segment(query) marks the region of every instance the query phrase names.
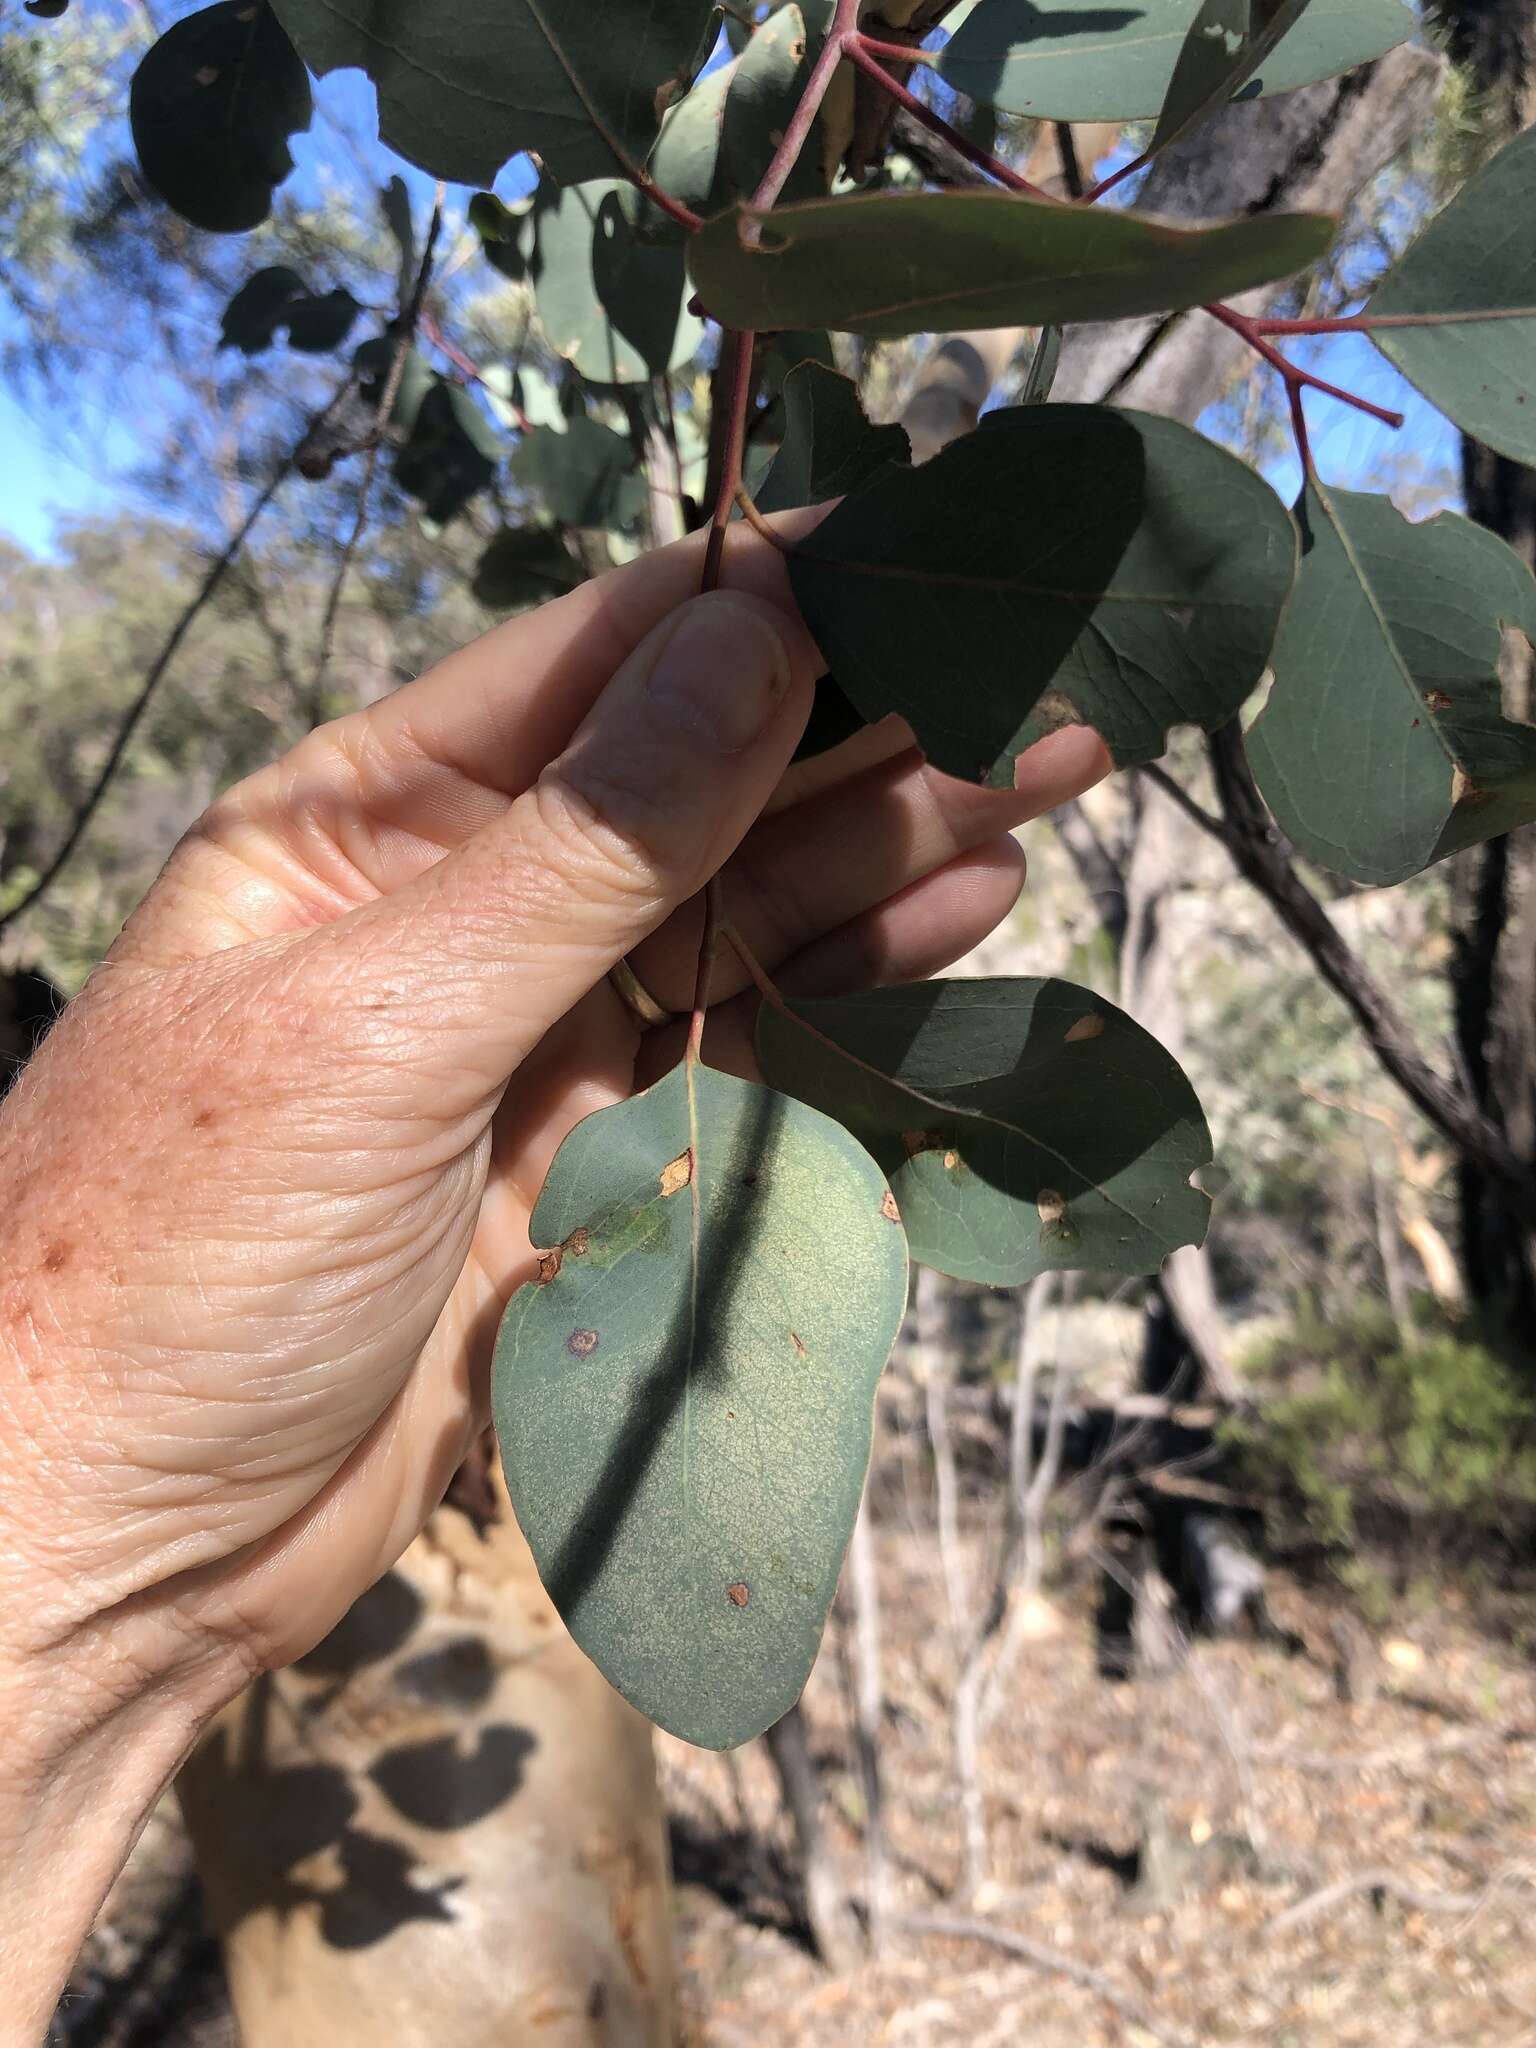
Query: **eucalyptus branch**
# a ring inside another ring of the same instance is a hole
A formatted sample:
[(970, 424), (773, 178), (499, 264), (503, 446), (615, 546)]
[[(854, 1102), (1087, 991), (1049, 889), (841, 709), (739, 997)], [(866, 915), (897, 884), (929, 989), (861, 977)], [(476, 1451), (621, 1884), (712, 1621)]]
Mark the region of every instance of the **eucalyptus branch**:
[(159, 687), (194, 624), (217, 593), (244, 548), (249, 536), (281, 487), (295, 469), (300, 449), (317, 428), (327, 423), (352, 389), (347, 379), (310, 419), (300, 440), (285, 455), (252, 502), (240, 524), (206, 572), (198, 588), (175, 621), (120, 722), (104, 760), (55, 853), (31, 887), (14, 903), (0, 911), (0, 932), (29, 912), (48, 894), (82, 843), (126, 756)]
[(1529, 1169), (1461, 1087), (1436, 1073), (1421, 1053), (1410, 1030), (1384, 990), (1341, 933), (1325, 906), (1303, 881), (1272, 822), (1249, 769), (1235, 722), (1210, 735), (1209, 750), (1221, 815), (1209, 813), (1158, 768), (1142, 771), (1172, 798), (1197, 825), (1223, 846), (1240, 874), (1264, 897), (1321, 977), (1350, 1010), (1380, 1066), (1433, 1127), (1504, 1190), (1524, 1218), (1536, 1221), (1536, 1189)]
[(317, 656), (308, 692), (307, 713), (312, 726), (320, 723), (323, 716), (322, 688), (330, 664), (343, 589), (366, 527), (379, 450), (400, 389), (406, 363), (419, 326), (443, 214), (445, 187), (439, 180), (422, 256), (407, 303), (400, 309), (400, 326), (368, 439), (353, 524), (337, 562), (322, 621)]
[(775, 203), (795, 166), (838, 67), (858, 31), (859, 0), (836, 0), (833, 22), (796, 107), (750, 203), (754, 212), (765, 212)]

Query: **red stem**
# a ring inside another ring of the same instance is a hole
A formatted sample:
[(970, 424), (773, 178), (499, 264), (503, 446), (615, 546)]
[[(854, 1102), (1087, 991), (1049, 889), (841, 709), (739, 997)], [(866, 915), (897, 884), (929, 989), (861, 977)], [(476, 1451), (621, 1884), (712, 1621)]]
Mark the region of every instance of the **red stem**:
[(723, 331), (721, 348), (731, 350), (727, 387), (728, 420), (718, 488), (712, 512), (700, 590), (711, 591), (718, 586), (726, 533), (741, 474), (747, 414), (750, 401), (752, 357), (756, 335), (752, 330)]
[(837, 0), (833, 22), (790, 121), (750, 202), (754, 212), (766, 211), (774, 204), (793, 170), (850, 39), (856, 36), (859, 0)]
[(1129, 161), (1086, 192), (1081, 203), (1092, 204), (1137, 172), (1146, 168), (1151, 160), (1150, 153), (1144, 153)]
[(664, 213), (690, 233), (697, 231), (703, 224), (703, 218), (684, 204), (667, 193), (646, 174), (637, 168), (629, 168), (627, 172), (631, 182)]
[(1265, 340), (1256, 323), (1227, 305), (1217, 303), (1208, 305), (1203, 309), (1237, 334), (1285, 379), (1288, 389), (1312, 388), (1351, 406), (1396, 429), (1403, 426), (1403, 415), (1330, 383), (1291, 362)]
[(878, 62), (874, 53), (892, 48), (856, 34), (847, 39), (844, 50), (848, 58), (926, 128), (940, 136), (965, 159), (1013, 191), (1038, 200), (1063, 204), (963, 135), (892, 76)]

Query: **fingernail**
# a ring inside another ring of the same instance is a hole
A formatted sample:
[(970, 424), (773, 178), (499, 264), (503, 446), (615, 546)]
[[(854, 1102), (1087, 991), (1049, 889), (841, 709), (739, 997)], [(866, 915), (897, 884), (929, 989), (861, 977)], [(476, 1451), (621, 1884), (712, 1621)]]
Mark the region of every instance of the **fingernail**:
[(717, 592), (693, 601), (662, 648), (646, 683), (647, 695), (660, 718), (689, 732), (698, 742), (722, 754), (735, 754), (750, 745), (768, 726), (791, 681), (790, 657), (783, 641), (759, 611)]

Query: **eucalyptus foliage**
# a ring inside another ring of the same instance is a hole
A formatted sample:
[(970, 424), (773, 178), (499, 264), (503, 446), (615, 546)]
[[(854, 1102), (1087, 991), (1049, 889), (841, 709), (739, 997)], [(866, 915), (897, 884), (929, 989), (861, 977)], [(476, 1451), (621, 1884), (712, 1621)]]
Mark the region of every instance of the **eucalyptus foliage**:
[[(222, 0), (175, 23), (141, 63), (131, 110), (144, 178), (203, 230), (243, 231), (263, 220), (311, 112), (308, 73), (359, 65), (375, 84), (384, 139), (434, 178), (487, 185), (521, 152), (538, 172), (521, 200), (480, 192), (467, 211), (488, 282), (504, 279), (545, 351), (468, 363), (432, 325), (431, 251), (398, 177), (379, 199), (399, 260), (392, 308), (374, 313), (328, 280), (258, 263), (224, 312), (222, 343), (239, 352), (336, 351), (392, 449), (395, 480), (439, 524), (499, 507), (473, 588), (488, 606), (543, 603), (677, 523), (714, 526), (713, 575), (728, 521), (839, 501), (787, 551), (794, 594), (829, 663), (803, 753), (897, 712), (937, 768), (1007, 786), (1023, 748), (1065, 723), (1091, 725), (1121, 765), (1154, 759), (1176, 725), (1223, 726), (1269, 681), (1250, 751), (1278, 823), (1305, 855), (1359, 881), (1388, 882), (1536, 814), (1536, 736), (1501, 709), (1500, 632), (1536, 632), (1536, 582), (1505, 546), (1455, 517), (1412, 526), (1384, 499), (1330, 489), (1306, 449), (1303, 378), (1269, 329), (1215, 301), (1313, 274), (1335, 237), (1331, 218), (1276, 212), (1189, 227), (1028, 190), (1010, 162), (980, 157), (991, 184), (935, 190), (890, 145), (896, 100), (947, 0), (882, 15), (851, 0), (771, 1), (720, 26), (707, 0), (444, 0), (411, 9), (376, 0)], [(513, 1500), (548, 1587), (580, 1644), (646, 1714), (701, 1743), (740, 1742), (791, 1704), (813, 1659), (865, 1474), (874, 1387), (904, 1305), (907, 1256), (996, 1285), (1066, 1266), (1143, 1273), (1205, 1232), (1208, 1127), (1176, 1063), (1112, 1005), (1062, 981), (947, 982), (804, 1003), (764, 990), (755, 1083), (714, 1071), (697, 1048), (651, 1089), (578, 1125), (559, 1151), (532, 1221), (541, 1277), (512, 1298), (496, 1353), (495, 1408)], [(977, 0), (921, 60), (985, 111), (1065, 120), (1138, 121), (1150, 155), (1234, 100), (1288, 90), (1374, 60), (1416, 29), (1403, 0)], [(1360, 328), (1459, 426), (1518, 459), (1536, 460), (1536, 134), (1511, 142), (1424, 228), (1357, 317), (1291, 322), (1298, 331)], [(1305, 483), (1293, 510), (1259, 474), (1180, 424), (1049, 395), (1064, 327), (1206, 307), (1286, 375)], [(866, 420), (845, 341), (994, 326), (1041, 329), (1021, 396), (917, 468), (901, 430)], [(906, 106), (931, 126), (933, 91)]]

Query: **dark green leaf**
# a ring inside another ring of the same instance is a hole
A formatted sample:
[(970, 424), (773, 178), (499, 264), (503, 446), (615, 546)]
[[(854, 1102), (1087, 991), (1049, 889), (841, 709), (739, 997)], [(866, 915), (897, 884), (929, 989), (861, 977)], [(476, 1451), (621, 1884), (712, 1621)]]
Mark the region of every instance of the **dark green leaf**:
[(1023, 406), (1047, 402), (1049, 398), (1059, 364), (1064, 331), (1058, 326), (1047, 326), (1041, 330), (1018, 401)]
[(1307, 857), (1365, 883), (1396, 883), (1448, 853), (1536, 818), (1536, 730), (1501, 715), (1499, 673), (1501, 620), (1536, 640), (1536, 581), (1518, 555), (1493, 533), (1453, 514), (1412, 525), (1384, 498), (1312, 485), (1300, 505), (1305, 549), (1297, 586), (1274, 649), (1272, 697), (1246, 739), (1254, 774), (1280, 825)]
[(288, 266), (278, 265), (260, 270), (247, 279), (227, 303), (221, 320), (220, 347), (233, 346), (250, 357), (272, 345), (294, 302), (308, 294), (302, 278)]
[[(754, 32), (740, 56), (706, 74), (665, 118), (650, 168), (653, 178), (665, 190), (702, 215), (718, 211), (756, 189), (800, 97), (809, 69), (806, 24), (798, 5), (784, 5)], [(784, 191), (789, 198), (808, 196), (825, 189), (816, 150), (805, 149)]]
[(292, 303), (287, 314), (290, 346), (304, 353), (323, 353), (338, 348), (346, 339), (361, 309), (351, 293), (342, 288), (336, 288), (323, 295), (306, 294)]
[(381, 140), (437, 177), (472, 185), (489, 185), (511, 155), (535, 151), (550, 175), (566, 183), (611, 175), (622, 165), (613, 144), (635, 164), (647, 158), (671, 89), (687, 83), (711, 11), (710, 0), (655, 0), (621, 14), (587, 0), (434, 0), (434, 5), (401, 5), (399, 0), (350, 0), (344, 9), (333, 0), (274, 0), (278, 11), (305, 60), (318, 74), (355, 65), (365, 70), (378, 88)]
[(819, 326), (883, 338), (950, 329), (1103, 320), (1183, 308), (1285, 277), (1320, 258), (1337, 225), (1326, 216), (1270, 214), (1203, 229), (1180, 228), (1119, 211), (1078, 209), (999, 192), (974, 192), (854, 195), (776, 210), (762, 228), (763, 247), (744, 246), (740, 233), (756, 218), (741, 208), (708, 222), (689, 244), (690, 268), (703, 302), (715, 319), (736, 327)]
[(657, 1723), (695, 1744), (724, 1749), (760, 1733), (795, 1701), (812, 1666), (861, 1492), (869, 1450), (874, 1389), (906, 1304), (907, 1250), (883, 1180), (868, 1155), (833, 1122), (773, 1091), (703, 1068), (677, 1068), (648, 1091), (579, 1123), (558, 1152), (531, 1222), (543, 1279), (512, 1296), (497, 1344), (492, 1402), (513, 1505), (545, 1583), (575, 1639), (620, 1692)]
[(1374, 294), (1368, 314), (1425, 323), (1373, 330), (1372, 340), (1426, 396), (1468, 434), (1516, 460), (1536, 465), (1536, 131), (1533, 127), (1508, 144), (1461, 191), (1407, 250)]
[(914, 1258), (956, 1277), (997, 1285), (1017, 1285), (1048, 1269), (1152, 1272), (1175, 1248), (1203, 1240), (1210, 1204), (1189, 1179), (1211, 1156), (1210, 1136), (1197, 1099), (1176, 1062), (1147, 1032), (1097, 994), (1054, 979), (934, 981), (793, 1004), (794, 1022), (764, 1004), (758, 1026), (759, 1061), (769, 1081), (834, 1116), (869, 1149), (890, 1178)]
[(433, 381), (420, 400), (408, 440), (396, 457), (395, 476), (401, 489), (420, 501), (425, 516), (441, 526), (453, 518), (474, 494), (491, 482), (502, 447), (492, 428), (463, 387), (438, 379)]
[(545, 426), (525, 436), (510, 464), (512, 476), (559, 523), (580, 528), (618, 527), (634, 523), (646, 506), (645, 482), (636, 472), (634, 450), (626, 438), (586, 416), (575, 416), (561, 432)]
[(533, 205), (531, 198), (511, 209), (492, 193), (482, 192), (474, 195), (468, 209), (469, 224), (479, 233), (486, 259), (508, 279), (519, 283), (527, 276), (528, 262), (523, 244), (524, 227)]
[(811, 714), (792, 759), (799, 761), (817, 756), (844, 742), (863, 728), (866, 722), (831, 675), (820, 677), (816, 685)]
[(36, 18), (51, 20), (60, 19), (67, 11), (70, 0), (24, 0), (25, 10)]
[(522, 529), (503, 529), (488, 544), (477, 565), (472, 584), (473, 595), (487, 608), (501, 610), (531, 606), (565, 593), (583, 581), (582, 572), (554, 532), (541, 526)]
[(544, 183), (520, 242), (534, 283), (538, 317), (550, 346), (592, 384), (638, 384), (689, 361), (703, 333), (700, 322), (685, 310), (685, 271), (682, 250), (641, 239), (635, 228), (641, 201), (633, 188), (619, 180), (600, 180), (562, 189)]
[(130, 92), (130, 116), (135, 146), (146, 181), (169, 206), (197, 227), (216, 233), (251, 229), (269, 216), (272, 193), (294, 167), (287, 138), (309, 127), (313, 103), (306, 70), (268, 6), (240, 0), (221, 0), (177, 22), (154, 43), (135, 71)]
[(817, 503), (851, 491), (889, 464), (908, 465), (911, 445), (900, 425), (872, 426), (864, 414), (855, 385), (850, 380), (815, 363), (804, 363), (790, 372), (783, 386), (785, 421), (782, 441), (772, 464), (754, 496), (760, 510), (768, 512)]
[(1306, 8), (1309, 0), (1201, 0), (1182, 45), (1149, 148), (1159, 151), (1233, 98), (1266, 61)]
[[(940, 74), (960, 93), (1010, 112), (1073, 121), (1123, 121), (1153, 117), (1161, 112), (1201, 0), (981, 0), (939, 55)], [(1254, 97), (1282, 92), (1369, 63), (1415, 32), (1415, 18), (1399, 0), (1315, 0), (1248, 84)]]
[[(419, 350), (409, 349), (406, 355), (391, 412), (391, 424), (407, 433), (414, 427), (423, 402), (439, 380)], [(383, 335), (369, 338), (353, 354), (353, 365), (362, 381), (363, 395), (376, 404), (382, 396), (398, 341), (397, 333), (392, 328)]]
[(415, 235), (408, 189), (399, 175), (392, 175), (380, 191), (381, 209), (386, 226), (397, 246), (399, 257), (396, 288), (398, 306), (403, 309), (409, 302), (416, 276), (417, 258)]
[(1096, 728), (1121, 764), (1153, 758), (1176, 723), (1216, 727), (1234, 713), (1261, 676), (1295, 572), (1297, 537), (1288, 512), (1255, 472), (1187, 428), (1168, 420), (1105, 408), (1048, 404), (1000, 411), (916, 470), (889, 469), (835, 508), (789, 557), (792, 586), (806, 621), (846, 693), (870, 722), (894, 711), (908, 719), (927, 758), (954, 775), (1009, 786), (1017, 753), (1054, 726), (1077, 721)]

